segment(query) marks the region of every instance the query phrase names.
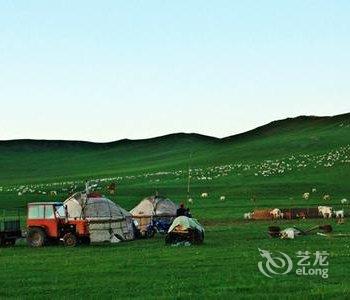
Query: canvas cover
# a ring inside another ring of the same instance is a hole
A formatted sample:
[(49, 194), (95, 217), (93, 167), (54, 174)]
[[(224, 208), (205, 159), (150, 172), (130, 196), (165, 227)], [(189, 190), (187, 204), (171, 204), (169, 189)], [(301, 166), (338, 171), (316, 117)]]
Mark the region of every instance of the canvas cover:
[(151, 196), (144, 199), (134, 208), (130, 212), (137, 223), (137, 227), (143, 236), (147, 230), (147, 229), (151, 222), (154, 218), (166, 220), (170, 223), (176, 215), (177, 208), (176, 204), (169, 199), (163, 197), (157, 196)]
[(127, 211), (107, 198), (102, 197), (89, 197), (82, 193), (77, 193), (66, 200), (63, 204), (67, 207), (68, 217), (70, 219), (85, 219), (88, 221), (89, 225), (90, 238), (91, 242), (103, 242), (107, 241), (114, 242), (117, 240), (130, 240), (134, 239), (134, 235), (132, 219), (132, 215)]
[(200, 223), (195, 219), (184, 216), (178, 216), (173, 222), (168, 231), (168, 233), (174, 232), (178, 230), (179, 231), (186, 231), (189, 229), (196, 229), (202, 232), (204, 232), (204, 229)]
[(150, 217), (154, 216), (163, 217), (161, 216), (171, 217), (176, 216), (176, 212), (177, 208), (176, 204), (174, 203), (169, 199), (164, 198), (162, 197), (154, 196), (150, 196), (141, 201), (137, 206), (130, 211), (131, 214), (135, 217)]

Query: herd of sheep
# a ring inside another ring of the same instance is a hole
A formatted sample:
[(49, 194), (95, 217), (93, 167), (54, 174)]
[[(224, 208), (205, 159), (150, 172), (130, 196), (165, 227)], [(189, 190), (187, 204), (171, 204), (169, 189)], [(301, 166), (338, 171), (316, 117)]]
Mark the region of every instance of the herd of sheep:
[[(261, 176), (265, 177), (272, 176), (281, 176), (292, 171), (300, 171), (306, 168), (329, 168), (339, 164), (346, 164), (350, 163), (350, 145), (345, 145), (322, 154), (314, 155), (306, 154), (292, 155), (283, 159), (267, 160), (255, 163), (240, 162), (204, 168), (194, 168), (190, 170), (190, 175), (191, 181), (208, 181), (215, 180), (229, 175), (238, 176)], [(54, 197), (59, 193), (71, 193), (77, 191), (85, 184), (85, 180), (77, 180), (73, 181), (68, 181), (39, 184), (35, 184), (0, 187), (0, 192), (16, 193), (20, 197), (26, 194), (40, 194)], [(148, 180), (152, 182), (187, 180), (188, 174), (188, 170), (175, 170), (171, 171), (148, 172), (137, 175), (117, 176), (111, 177), (97, 178), (93, 181), (97, 183), (96, 190), (102, 189), (102, 185), (107, 185), (112, 182), (128, 184), (139, 180), (141, 181)], [(344, 215), (344, 210), (333, 210), (333, 208), (328, 206), (319, 206), (319, 213), (324, 217), (328, 217), (335, 216), (341, 219)], [(271, 216), (275, 218), (280, 218), (284, 216), (277, 208), (271, 211)], [(311, 192), (305, 192), (302, 196), (303, 199), (308, 200), (312, 193), (316, 193), (316, 188), (312, 188)], [(253, 217), (251, 212), (244, 214), (244, 218), (249, 219)], [(330, 199), (330, 195), (327, 194), (322, 197), (326, 201)], [(200, 196), (203, 198), (207, 198), (209, 194), (204, 192)], [(226, 195), (221, 195), (218, 200), (225, 201)], [(341, 205), (347, 204), (347, 199), (341, 199)], [(189, 198), (189, 203), (193, 202), (193, 198)]]
[[(315, 169), (320, 168), (329, 168), (341, 164), (350, 164), (350, 145), (345, 145), (322, 154), (315, 155), (307, 154), (292, 155), (286, 158), (271, 160), (264, 160), (260, 162), (237, 162), (229, 164), (215, 166), (204, 168), (194, 168), (190, 170), (191, 181), (208, 181), (217, 180), (229, 175), (234, 176), (260, 176), (264, 177), (275, 176), (282, 176), (289, 172), (296, 171), (301, 171), (307, 168)], [(163, 171), (142, 173), (137, 175), (132, 175), (97, 178), (92, 180), (98, 183), (102, 182), (106, 183), (110, 182), (129, 183), (140, 180), (141, 181), (147, 180), (151, 183), (167, 182), (183, 180), (187, 180), (188, 170), (173, 170), (169, 171)], [(84, 185), (84, 180), (75, 180), (77, 181), (54, 182), (55, 183), (40, 184), (22, 185), (14, 187), (0, 187), (0, 192), (16, 192), (20, 196), (26, 193), (40, 193), (44, 194), (51, 189), (58, 189), (63, 192), (75, 189), (77, 185)]]
[[(345, 214), (344, 212), (344, 208), (340, 209), (342, 210), (336, 210), (332, 208), (334, 207), (328, 206), (320, 205), (317, 207), (319, 216), (323, 217), (324, 218), (330, 218), (334, 217), (340, 219), (344, 219)], [(282, 219), (285, 217), (283, 212), (279, 208), (275, 208), (271, 210), (270, 209), (269, 214), (272, 219)], [(248, 212), (243, 215), (244, 219), (253, 219), (254, 217), (254, 212)], [(349, 203), (349, 201), (345, 198), (344, 198), (339, 201), (342, 206), (350, 204)], [(310, 199), (310, 194), (311, 193), (307, 192), (302, 194), (302, 198), (306, 200)], [(326, 201), (331, 199), (330, 195), (326, 193), (323, 197), (323, 201), (324, 199)], [(317, 192), (316, 188), (312, 188), (312, 193)], [(304, 214), (300, 217), (307, 218)]]

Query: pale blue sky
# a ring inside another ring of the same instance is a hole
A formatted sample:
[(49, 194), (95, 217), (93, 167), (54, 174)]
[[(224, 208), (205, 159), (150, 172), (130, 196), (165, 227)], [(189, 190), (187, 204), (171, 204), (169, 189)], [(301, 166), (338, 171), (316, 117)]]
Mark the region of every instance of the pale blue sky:
[(109, 141), (124, 138), (144, 138), (177, 132), (194, 132), (221, 137), (245, 131), (273, 120), (300, 115), (332, 115), (350, 111), (350, 1), (180, 1), (7, 1), (0, 2), (0, 139), (31, 138), (58, 139), (76, 139), (96, 141)]

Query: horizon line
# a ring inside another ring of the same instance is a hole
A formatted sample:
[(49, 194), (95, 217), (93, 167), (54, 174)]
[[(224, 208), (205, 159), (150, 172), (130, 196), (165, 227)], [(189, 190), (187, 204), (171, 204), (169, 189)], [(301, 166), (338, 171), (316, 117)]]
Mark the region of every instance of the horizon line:
[(222, 140), (233, 137), (242, 135), (259, 129), (274, 123), (279, 122), (298, 119), (302, 118), (311, 119), (327, 119), (349, 115), (350, 117), (350, 112), (342, 113), (341, 114), (321, 116), (313, 115), (301, 115), (294, 117), (289, 117), (272, 121), (269, 122), (251, 129), (234, 134), (223, 137), (219, 137), (193, 132), (175, 132), (162, 135), (158, 136), (153, 136), (145, 138), (134, 139), (124, 138), (118, 140), (114, 140), (102, 142), (95, 141), (89, 140), (67, 139), (48, 139), (24, 138), (10, 139), (4, 140), (0, 139), (0, 143), (5, 142), (25, 141), (60, 142), (71, 142), (86, 143), (102, 145), (115, 143), (125, 141), (129, 141), (134, 142), (139, 141), (143, 141), (161, 138), (168, 137), (174, 135), (181, 135), (179, 134), (188, 135), (195, 135), (199, 136), (213, 139)]

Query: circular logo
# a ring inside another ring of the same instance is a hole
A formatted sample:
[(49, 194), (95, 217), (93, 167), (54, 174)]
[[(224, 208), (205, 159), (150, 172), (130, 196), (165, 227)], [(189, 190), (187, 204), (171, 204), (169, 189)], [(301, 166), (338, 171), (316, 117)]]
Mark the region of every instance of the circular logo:
[(278, 256), (274, 255), (269, 251), (258, 248), (259, 251), (262, 258), (266, 259), (263, 261), (258, 262), (258, 266), (259, 270), (263, 275), (267, 277), (272, 278), (271, 274), (272, 275), (284, 275), (288, 273), (292, 270), (293, 266), (293, 263), (290, 257), (286, 254), (280, 251)]

